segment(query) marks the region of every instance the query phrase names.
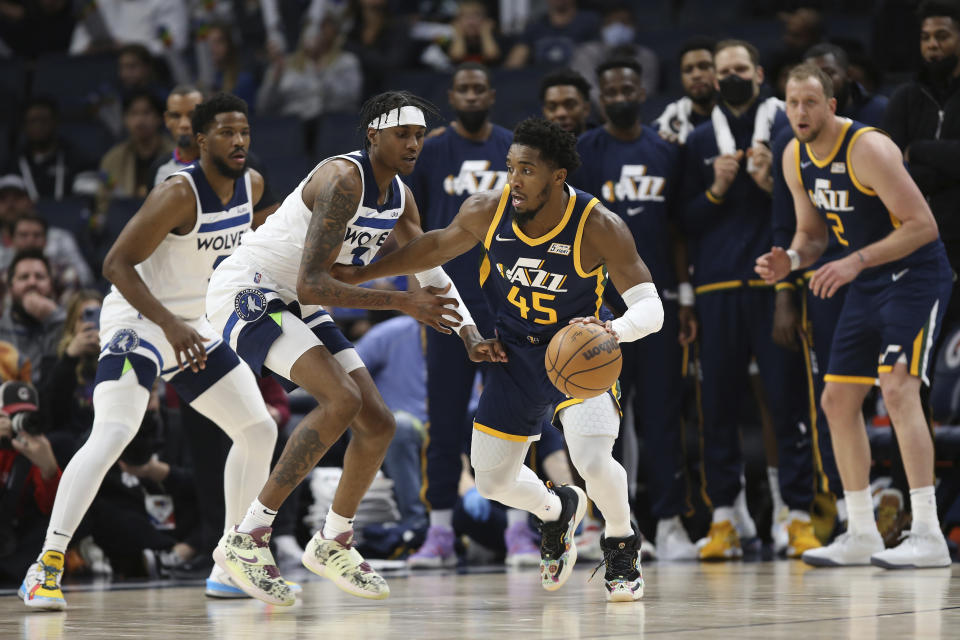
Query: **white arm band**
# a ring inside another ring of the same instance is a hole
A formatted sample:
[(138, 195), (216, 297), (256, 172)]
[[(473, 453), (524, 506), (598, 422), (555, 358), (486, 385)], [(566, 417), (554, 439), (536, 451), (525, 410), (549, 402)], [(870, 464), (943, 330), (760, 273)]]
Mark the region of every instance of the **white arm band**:
[(444, 315), (443, 317), (451, 322), (450, 328), (457, 332), (465, 326), (476, 324), (466, 306), (461, 298), (456, 286), (442, 268), (438, 266), (415, 275), (421, 287), (431, 286), (443, 289), (449, 284), (451, 289), (443, 296), (454, 298), (458, 301), (459, 305), (455, 310), (461, 315), (463, 319), (459, 324), (455, 324), (453, 317)]
[(642, 338), (661, 329), (664, 318), (664, 310), (655, 285), (651, 282), (645, 282), (634, 286), (623, 293), (622, 297), (627, 306), (626, 312), (620, 317), (612, 321), (612, 327), (619, 337), (619, 342), (631, 342)]

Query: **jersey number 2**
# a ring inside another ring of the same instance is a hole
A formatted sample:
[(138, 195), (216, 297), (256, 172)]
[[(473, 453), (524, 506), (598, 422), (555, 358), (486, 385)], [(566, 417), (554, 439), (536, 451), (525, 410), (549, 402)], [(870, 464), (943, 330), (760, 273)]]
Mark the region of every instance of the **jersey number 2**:
[[(534, 323), (547, 325), (557, 323), (557, 315), (555, 310), (551, 308), (543, 306), (544, 301), (554, 300), (555, 296), (551, 294), (546, 294), (534, 291), (531, 296), (533, 310), (545, 314), (546, 318), (532, 318)], [(507, 297), (508, 301), (519, 309), (522, 317), (529, 320), (530, 308), (525, 297), (519, 295), (519, 288), (513, 285)]]

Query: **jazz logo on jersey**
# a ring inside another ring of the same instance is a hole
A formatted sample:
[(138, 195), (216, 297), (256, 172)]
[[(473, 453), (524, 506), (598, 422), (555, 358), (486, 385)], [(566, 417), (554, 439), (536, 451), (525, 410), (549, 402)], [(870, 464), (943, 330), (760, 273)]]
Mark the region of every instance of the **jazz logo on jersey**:
[(235, 312), (240, 319), (249, 322), (256, 320), (264, 314), (266, 310), (267, 302), (263, 293), (258, 289), (247, 288), (240, 291), (235, 298)]
[(123, 354), (133, 352), (139, 345), (139, 338), (137, 334), (134, 330), (125, 328), (117, 331), (111, 339), (108, 345), (108, 350), (113, 354)]
[(611, 180), (605, 182), (601, 190), (602, 197), (608, 202), (621, 201), (651, 201), (660, 202), (664, 201), (665, 177), (646, 175), (647, 169), (646, 165), (634, 165), (626, 164), (622, 166), (619, 180), (615, 183)]
[(553, 292), (562, 293), (568, 291), (562, 287), (566, 278), (566, 274), (555, 274), (541, 269), (545, 261), (541, 259), (529, 258), (518, 258), (513, 267), (505, 270), (502, 264), (497, 264), (497, 268), (501, 275), (511, 283), (525, 287), (548, 290)]
[(501, 190), (506, 182), (506, 171), (498, 171), (490, 170), (490, 160), (465, 160), (462, 164), (458, 175), (448, 175), (444, 180), (444, 190), (448, 195), (460, 196), (464, 194), (472, 195), (482, 191), (493, 190)]
[(825, 179), (819, 178), (815, 180), (815, 191), (808, 190), (808, 194), (814, 206), (823, 211), (844, 212), (854, 211), (853, 207), (849, 205), (849, 190), (837, 190), (831, 189), (831, 181)]

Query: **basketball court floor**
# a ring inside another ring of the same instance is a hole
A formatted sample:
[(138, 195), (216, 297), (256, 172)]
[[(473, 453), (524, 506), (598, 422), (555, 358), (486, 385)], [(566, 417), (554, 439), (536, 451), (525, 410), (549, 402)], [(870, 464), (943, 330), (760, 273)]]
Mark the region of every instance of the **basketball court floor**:
[(67, 612), (31, 612), (10, 592), (0, 597), (0, 637), (4, 640), (157, 639), (292, 640), (299, 637), (338, 640), (411, 639), (634, 639), (642, 637), (684, 638), (791, 639), (960, 638), (960, 564), (948, 569), (893, 572), (867, 567), (841, 570), (813, 569), (795, 561), (716, 563), (650, 563), (644, 570), (648, 588), (644, 600), (633, 603), (606, 604), (599, 573), (589, 583), (590, 567), (579, 567), (562, 590), (550, 594), (539, 587), (536, 569), (404, 574), (387, 574), (393, 594), (386, 601), (366, 601), (344, 594), (326, 580), (303, 576), (304, 592), (294, 607), (280, 608), (249, 600), (218, 601), (204, 597), (201, 583), (124, 583), (107, 590), (84, 585), (67, 591)]

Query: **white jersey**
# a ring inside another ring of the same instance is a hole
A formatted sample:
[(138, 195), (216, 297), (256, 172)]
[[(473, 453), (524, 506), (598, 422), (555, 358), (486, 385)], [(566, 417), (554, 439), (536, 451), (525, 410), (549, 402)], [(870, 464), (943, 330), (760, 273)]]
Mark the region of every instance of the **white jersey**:
[(245, 236), (243, 240), (242, 254), (262, 270), (289, 295), (295, 297), (296, 285), (308, 228), (312, 212), (303, 202), (302, 192), (305, 185), (319, 168), (333, 159), (345, 159), (355, 164), (361, 172), (363, 197), (346, 228), (344, 240), (335, 262), (341, 264), (366, 265), (373, 259), (395, 225), (405, 206), (405, 187), (399, 177), (394, 178), (387, 199), (383, 205), (377, 205), (379, 191), (367, 151), (363, 150), (328, 158), (319, 163), (285, 199), (279, 208), (254, 232)]
[[(216, 266), (239, 246), (241, 236), (250, 229), (253, 217), (252, 188), (249, 171), (245, 172), (244, 177), (236, 181), (233, 195), (226, 207), (210, 185), (198, 163), (171, 174), (186, 177), (195, 195), (197, 215), (194, 227), (184, 235), (169, 233), (151, 255), (135, 268), (153, 295), (173, 314), (184, 319), (196, 319), (204, 316), (207, 285)], [(119, 291), (113, 286), (111, 296), (122, 297)]]

